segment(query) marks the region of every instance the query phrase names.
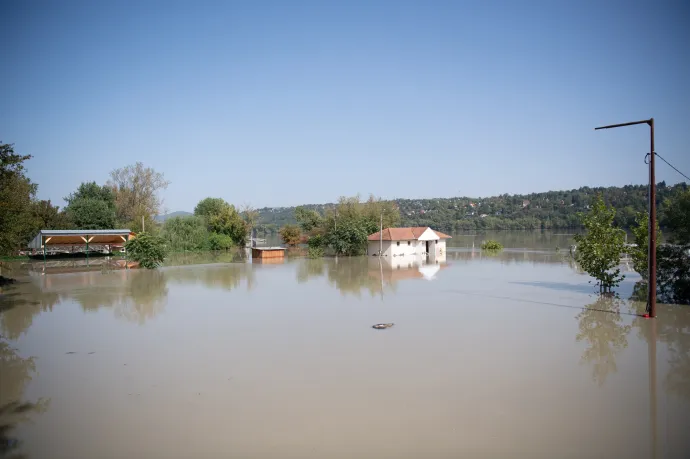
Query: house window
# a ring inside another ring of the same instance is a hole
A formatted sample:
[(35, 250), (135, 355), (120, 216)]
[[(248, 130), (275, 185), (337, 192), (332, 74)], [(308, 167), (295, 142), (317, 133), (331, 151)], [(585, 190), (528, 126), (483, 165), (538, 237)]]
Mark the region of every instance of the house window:
[(411, 244), (411, 241), (408, 241), (408, 246), (412, 245)]
[(397, 241), (397, 246), (400, 246), (400, 241)]

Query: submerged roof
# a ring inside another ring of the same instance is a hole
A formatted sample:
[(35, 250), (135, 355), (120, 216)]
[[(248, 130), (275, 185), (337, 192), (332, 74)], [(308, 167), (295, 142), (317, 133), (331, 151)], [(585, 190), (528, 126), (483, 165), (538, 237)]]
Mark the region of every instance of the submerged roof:
[(382, 239), (380, 235), (381, 231), (368, 236), (368, 240), (373, 241), (385, 240), (388, 241), (411, 240), (417, 240), (425, 231), (429, 229), (438, 236), (438, 239), (446, 239), (452, 237), (439, 231), (434, 230), (429, 227), (406, 227), (402, 228), (388, 228), (383, 230)]

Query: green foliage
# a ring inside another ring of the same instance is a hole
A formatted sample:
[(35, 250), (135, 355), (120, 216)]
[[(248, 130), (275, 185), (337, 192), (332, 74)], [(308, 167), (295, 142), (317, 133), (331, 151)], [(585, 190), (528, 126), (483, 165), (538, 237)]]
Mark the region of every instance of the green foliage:
[(308, 252), (307, 254), (309, 259), (315, 259), (320, 258), (324, 256), (324, 249), (321, 247), (314, 247), (310, 246), (309, 248), (308, 246)]
[(607, 207), (602, 198), (598, 197), (593, 204), (590, 212), (582, 216), (582, 222), (586, 230), (586, 234), (579, 234), (574, 237), (577, 244), (576, 256), (583, 270), (596, 279), (601, 288), (609, 291), (623, 280), (625, 276), (621, 275), (618, 267), (624, 248), (625, 231), (615, 227), (613, 223), (616, 213), (615, 209)]
[(161, 231), (161, 235), (164, 239), (168, 248), (173, 251), (200, 251), (209, 248), (209, 236), (205, 220), (201, 217), (193, 216), (175, 217), (167, 219), (164, 223)]
[(18, 155), (14, 153), (13, 144), (0, 144), (0, 255), (10, 255), (31, 239), (34, 227), (32, 211), (32, 201), (37, 190), (37, 185), (32, 183), (25, 174), (24, 162), (31, 159), (30, 155)]
[(226, 201), (221, 198), (213, 198), (209, 197), (200, 201), (196, 206), (194, 210), (194, 215), (209, 218), (214, 215), (218, 214), (229, 205)]
[(284, 243), (289, 246), (296, 246), (300, 241), (301, 234), (300, 227), (294, 225), (288, 224), (280, 229), (279, 233)]
[(499, 251), (503, 249), (503, 245), (498, 242), (499, 241), (492, 240), (488, 240), (483, 242), (481, 248), (484, 250), (495, 251)]
[(125, 245), (128, 258), (133, 260), (139, 262), (140, 266), (147, 269), (154, 269), (160, 266), (163, 262), (167, 252), (164, 238), (145, 232), (137, 235), (134, 239), (130, 239)]
[[(430, 226), (443, 232), (495, 230), (529, 230), (583, 227), (578, 213), (587, 211), (598, 194), (602, 195), (606, 204), (618, 210), (613, 224), (620, 227), (628, 228), (634, 225), (637, 212), (645, 210), (647, 206), (647, 185), (629, 185), (622, 187), (594, 188), (587, 187), (571, 190), (553, 191), (523, 195), (503, 195), (484, 198), (462, 197), (427, 199), (399, 199), (393, 202), (399, 209), (400, 221), (394, 225), (384, 223), (384, 227), (390, 226)], [(259, 224), (274, 224), (280, 226), (290, 223), (302, 223), (305, 216), (300, 216), (296, 208), (259, 208)], [(686, 190), (688, 185), (682, 183), (671, 187), (662, 182), (657, 185), (659, 219), (661, 227), (670, 226), (666, 213), (668, 199)], [(332, 204), (299, 206), (304, 211), (312, 211), (323, 217), (336, 205)]]
[(325, 245), (324, 237), (322, 235), (318, 234), (313, 236), (312, 236), (307, 240), (307, 244), (309, 248), (318, 249), (323, 249)]
[[(229, 236), (235, 245), (244, 245), (246, 241), (249, 229), (249, 225), (236, 210), (235, 207), (220, 198), (205, 198), (196, 205), (194, 213), (197, 216), (203, 217), (207, 224), (208, 231), (214, 233), (223, 234)], [(248, 218), (253, 218), (251, 212), (248, 208), (247, 213)]]
[(212, 250), (216, 251), (221, 250), (227, 250), (233, 247), (234, 245), (233, 239), (229, 236), (225, 234), (215, 233), (210, 233), (208, 240), (208, 247)]
[[(639, 273), (644, 280), (648, 279), (649, 237), (649, 216), (648, 212), (638, 212), (636, 219), (636, 225), (632, 227), (632, 232), (634, 236), (637, 247), (629, 249), (630, 254), (632, 258), (635, 271)], [(657, 220), (656, 228), (657, 242), (661, 237), (661, 233)], [(658, 258), (658, 249), (657, 256)]]
[(324, 241), (338, 254), (353, 256), (361, 255), (366, 252), (367, 236), (373, 232), (370, 224), (362, 219), (355, 219), (352, 218), (338, 222), (337, 229), (335, 226), (324, 235)]
[(112, 191), (109, 187), (97, 185), (96, 182), (82, 183), (76, 191), (64, 199), (69, 203), (64, 211), (77, 229), (112, 229), (116, 227), (116, 217), (115, 198)]
[(73, 229), (73, 224), (66, 213), (64, 211), (60, 211), (58, 206), (53, 206), (50, 200), (41, 200), (39, 201), (34, 201), (32, 207), (33, 221), (35, 230), (33, 231), (36, 233), (42, 229)]
[(307, 234), (320, 227), (323, 223), (323, 216), (316, 211), (317, 210), (309, 209), (303, 206), (297, 206), (294, 211), (294, 216), (303, 231)]
[(662, 302), (674, 304), (690, 305), (690, 245), (664, 245), (658, 248), (657, 265), (657, 296)]
[(248, 228), (246, 223), (232, 205), (227, 204), (215, 214), (211, 214), (207, 219), (209, 231), (229, 236), (237, 245), (244, 245), (247, 237)]
[(678, 244), (690, 244), (690, 190), (685, 190), (669, 198), (665, 201), (666, 213), (666, 224), (671, 231), (671, 242)]

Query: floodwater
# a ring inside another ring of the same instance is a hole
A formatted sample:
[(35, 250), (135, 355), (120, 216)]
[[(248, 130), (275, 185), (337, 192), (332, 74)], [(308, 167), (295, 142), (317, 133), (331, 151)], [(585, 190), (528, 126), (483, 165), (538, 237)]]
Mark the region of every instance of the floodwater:
[[(585, 275), (563, 255), (553, 250), (508, 250), (492, 257), (477, 251), (450, 249), (445, 261), (420, 265), (418, 259), (379, 262), (378, 258), (288, 259), (283, 264), (229, 263), (221, 257), (208, 264), (180, 263), (154, 271), (93, 269), (74, 273), (64, 267), (20, 269), (21, 283), (3, 290), (0, 318), (0, 406), (15, 400), (38, 404), (11, 433), (23, 443), (17, 447), (30, 458), (455, 458), (459, 457), (600, 458), (681, 458), (690, 456), (690, 308), (660, 304), (656, 321), (639, 317), (645, 306), (628, 301), (638, 275), (627, 270), (617, 298), (599, 298)], [(372, 324), (394, 322), (392, 329), (374, 330)]]

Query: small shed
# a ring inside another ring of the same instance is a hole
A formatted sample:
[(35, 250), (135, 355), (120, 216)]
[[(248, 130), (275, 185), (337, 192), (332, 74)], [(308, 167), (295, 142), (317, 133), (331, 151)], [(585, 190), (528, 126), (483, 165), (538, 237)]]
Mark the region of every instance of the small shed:
[(273, 259), (284, 258), (285, 251), (286, 249), (282, 247), (252, 247), (252, 259)]
[(103, 229), (101, 230), (40, 230), (28, 245), (29, 249), (40, 250), (45, 254), (49, 248), (54, 249), (71, 247), (76, 246), (85, 246), (88, 255), (89, 245), (97, 245), (106, 246), (110, 248), (115, 245), (120, 246), (130, 239), (134, 238), (135, 234), (128, 229)]

